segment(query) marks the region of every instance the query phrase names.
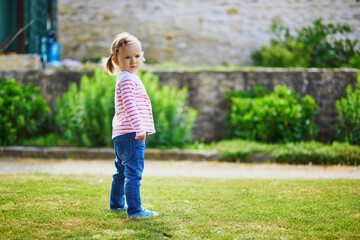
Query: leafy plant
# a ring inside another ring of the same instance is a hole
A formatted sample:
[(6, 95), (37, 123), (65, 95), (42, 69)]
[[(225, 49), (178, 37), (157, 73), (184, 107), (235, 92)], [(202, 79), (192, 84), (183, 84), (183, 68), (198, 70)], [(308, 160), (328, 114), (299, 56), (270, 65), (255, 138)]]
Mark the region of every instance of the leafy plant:
[[(262, 97), (258, 97), (250, 92), (248, 96), (239, 93), (237, 97), (232, 94), (228, 94), (232, 103), (231, 110), (228, 115), (228, 119), (227, 124), (229, 128), (228, 137), (238, 137), (249, 140), (254, 140), (264, 142), (288, 142), (306, 140), (312, 139), (318, 131), (313, 121), (313, 118), (317, 111), (318, 106), (312, 97), (308, 95), (302, 98), (292, 89), (285, 86), (279, 86), (271, 93), (267, 94)], [(255, 91), (260, 92), (258, 87)]]
[(226, 92), (226, 96), (229, 100), (230, 99), (234, 97), (241, 98), (261, 98), (265, 96), (267, 94), (264, 87), (262, 86), (255, 86), (252, 90), (248, 91), (232, 91)]
[(15, 79), (0, 78), (0, 145), (8, 145), (19, 144), (24, 139), (36, 135), (38, 135), (46, 131), (49, 120), (50, 109), (47, 105), (45, 100), (39, 93), (39, 89), (29, 85), (22, 85), (17, 83)]
[(141, 78), (146, 88), (152, 103), (152, 107), (156, 131), (156, 136), (149, 138), (149, 147), (168, 146), (174, 146), (181, 147), (192, 142), (193, 138), (192, 131), (197, 118), (197, 112), (195, 109), (188, 107), (187, 103), (188, 93), (187, 87), (183, 87), (181, 90), (165, 85), (159, 88), (158, 78), (155, 78), (151, 72), (147, 72), (142, 74)]
[(360, 69), (360, 53), (357, 53), (351, 57), (349, 61), (349, 67), (358, 68)]
[(100, 57), (88, 57), (90, 58), (85, 58), (80, 62), (84, 63), (84, 64), (89, 62), (94, 63), (100, 63), (102, 58)]
[(114, 92), (115, 80), (114, 76), (110, 76), (103, 71), (94, 71), (94, 77), (90, 78), (86, 75), (81, 78), (80, 89), (74, 82), (68, 92), (64, 93), (61, 97), (56, 100), (56, 111), (55, 122), (61, 134), (67, 139), (79, 146), (94, 147), (107, 146), (111, 146), (112, 142), (111, 138), (112, 128), (112, 119), (114, 112)]
[(360, 145), (360, 88), (359, 90), (360, 82), (360, 73), (358, 73), (357, 78), (357, 88), (355, 89), (350, 85), (347, 86), (346, 91), (346, 97), (338, 100), (336, 102), (337, 117), (338, 119), (335, 129), (336, 129), (336, 136), (338, 140), (348, 142), (352, 144)]
[(263, 48), (252, 53), (252, 58), (255, 65), (270, 67), (339, 67), (344, 66), (359, 67), (359, 51), (354, 50), (359, 40), (351, 40), (346, 37), (346, 33), (351, 33), (351, 29), (348, 25), (332, 24), (323, 24), (321, 18), (313, 22), (313, 26), (304, 27), (297, 31), (297, 36), (292, 36), (289, 29), (275, 24), (272, 25), (271, 30), (272, 37), (270, 46), (264, 46)]

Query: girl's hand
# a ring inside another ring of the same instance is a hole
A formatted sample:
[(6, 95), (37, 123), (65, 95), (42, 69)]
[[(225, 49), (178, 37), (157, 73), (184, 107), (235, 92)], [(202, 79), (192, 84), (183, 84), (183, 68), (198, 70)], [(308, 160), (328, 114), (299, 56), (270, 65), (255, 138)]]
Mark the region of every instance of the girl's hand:
[(142, 144), (144, 144), (146, 139), (146, 134), (138, 136), (136, 136), (135, 139), (142, 139)]

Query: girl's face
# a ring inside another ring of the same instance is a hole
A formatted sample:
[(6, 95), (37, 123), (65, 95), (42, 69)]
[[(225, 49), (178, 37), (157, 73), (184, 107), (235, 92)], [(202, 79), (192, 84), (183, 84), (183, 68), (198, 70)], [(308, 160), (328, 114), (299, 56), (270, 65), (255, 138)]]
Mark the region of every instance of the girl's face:
[(117, 64), (121, 70), (121, 71), (125, 71), (129, 72), (133, 74), (137, 74), (137, 72), (143, 64), (143, 59), (142, 55), (141, 46), (140, 44), (136, 42), (132, 42), (127, 44), (119, 49), (118, 59), (115, 59), (115, 64)]

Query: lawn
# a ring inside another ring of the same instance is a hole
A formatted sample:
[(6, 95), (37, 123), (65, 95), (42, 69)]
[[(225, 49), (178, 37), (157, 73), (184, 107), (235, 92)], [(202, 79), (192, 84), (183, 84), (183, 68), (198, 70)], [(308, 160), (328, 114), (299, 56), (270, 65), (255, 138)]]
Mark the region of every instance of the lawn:
[(143, 207), (160, 213), (159, 218), (137, 219), (129, 219), (124, 212), (116, 213), (108, 210), (108, 205), (111, 176), (69, 175), (58, 175), (38, 174), (22, 175), (0, 175), (1, 201), (0, 199), (1, 217), (0, 239), (48, 239), (52, 238), (93, 239), (257, 239), (360, 239), (360, 180), (254, 180), (234, 179), (174, 178), (147, 177), (142, 180), (142, 195)]

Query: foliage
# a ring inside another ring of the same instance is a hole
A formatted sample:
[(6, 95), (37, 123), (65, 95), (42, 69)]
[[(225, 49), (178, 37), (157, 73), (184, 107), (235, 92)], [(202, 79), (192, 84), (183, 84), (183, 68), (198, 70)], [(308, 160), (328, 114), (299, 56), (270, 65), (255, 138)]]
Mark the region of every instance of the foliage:
[(357, 53), (351, 57), (349, 61), (349, 67), (358, 68), (360, 69), (360, 53)]
[(27, 138), (29, 139), (24, 139), (21, 145), (23, 146), (38, 147), (74, 147), (75, 144), (66, 139), (64, 136), (55, 133), (51, 133), (46, 135), (42, 136)]
[(360, 73), (358, 73), (357, 78), (357, 87), (354, 91), (352, 85), (349, 84), (346, 89), (346, 98), (342, 98), (336, 101), (337, 118), (338, 120), (336, 126), (336, 136), (338, 140), (348, 142), (352, 144), (360, 145)]
[(0, 145), (9, 145), (18, 144), (22, 139), (42, 133), (46, 131), (46, 127), (49, 122), (50, 109), (47, 105), (45, 100), (39, 93), (38, 89), (30, 85), (22, 85), (18, 83), (13, 79), (0, 78)]
[(264, 91), (257, 89), (248, 94), (255, 96), (255, 97), (249, 97), (240, 92), (237, 97), (233, 97), (231, 93), (227, 95), (230, 99), (232, 103), (231, 110), (228, 115), (228, 119), (227, 124), (229, 128), (228, 135), (231, 137), (239, 137), (244, 139), (253, 140), (264, 142), (287, 142), (307, 140), (312, 139), (318, 131), (312, 119), (317, 111), (318, 107), (313, 98), (308, 95), (302, 98), (291, 88), (284, 86), (279, 86), (271, 93), (267, 94), (262, 97), (256, 97), (255, 94), (263, 94)]
[(112, 119), (114, 112), (114, 92), (115, 80), (114, 76), (110, 76), (103, 71), (95, 71), (93, 77), (91, 78), (85, 75), (81, 78), (80, 89), (74, 82), (68, 92), (64, 93), (61, 97), (56, 99), (56, 111), (55, 122), (60, 132), (65, 138), (79, 146), (94, 147), (107, 146), (111, 146), (112, 142), (111, 138), (112, 128)]
[[(115, 77), (109, 75), (103, 71), (96, 70), (92, 79), (85, 75), (81, 79), (80, 90), (75, 83), (71, 86), (70, 90), (61, 97), (57, 99), (56, 108), (57, 113), (55, 118), (57, 126), (64, 137), (79, 146), (83, 146), (92, 147), (111, 146), (112, 120), (114, 113), (114, 97)], [(168, 86), (158, 87), (158, 79), (154, 78), (151, 73), (139, 73), (142, 80), (146, 88), (152, 103), (155, 126), (157, 132), (155, 137), (149, 137), (149, 146), (157, 147), (170, 145), (179, 147), (192, 142), (192, 129), (196, 120), (197, 113), (194, 109), (186, 107), (187, 89), (185, 88), (178, 90)]]
[(84, 58), (81, 62), (85, 64), (86, 63), (100, 63), (102, 59), (101, 57), (91, 57), (87, 58)]
[(264, 87), (262, 86), (255, 86), (252, 90), (248, 91), (232, 91), (226, 92), (226, 97), (229, 99), (236, 97), (234, 98), (261, 98), (265, 96), (266, 95), (266, 91)]
[(353, 165), (358, 166), (360, 163), (360, 147), (351, 145), (347, 143), (334, 142), (331, 144), (327, 144), (313, 141), (281, 144), (270, 144), (244, 140), (240, 139), (235, 139), (231, 140), (225, 140), (209, 145), (202, 146), (202, 149), (211, 150), (209, 149), (217, 150), (220, 155), (220, 160), (234, 162), (254, 162), (256, 157), (259, 161), (267, 162), (267, 161), (280, 163), (295, 164), (310, 164), (335, 165), (339, 164), (344, 165)]
[(359, 67), (360, 63), (359, 56), (360, 52), (355, 49), (359, 40), (350, 40), (345, 36), (352, 31), (348, 25), (332, 24), (323, 24), (321, 18), (313, 22), (313, 26), (304, 27), (297, 31), (297, 36), (291, 35), (289, 29), (274, 23), (271, 28), (272, 37), (270, 46), (264, 46), (263, 48), (252, 53), (252, 59), (255, 65), (269, 67), (339, 67), (344, 66)]
[(179, 90), (170, 86), (166, 85), (159, 87), (158, 78), (155, 78), (151, 72), (146, 72), (141, 75), (141, 78), (146, 88), (152, 103), (152, 108), (156, 131), (156, 136), (152, 137), (149, 137), (149, 147), (170, 146), (174, 146), (181, 147), (192, 142), (193, 138), (192, 131), (197, 118), (197, 111), (194, 109), (187, 106), (188, 91), (186, 86)]
[(187, 239), (210, 239), (214, 240), (233, 239), (357, 239), (359, 233), (360, 181), (356, 179), (285, 180), (281, 179), (227, 179), (167, 177), (145, 177), (142, 182), (143, 186), (141, 190), (143, 207), (160, 213), (159, 217), (148, 219), (129, 219), (124, 212), (113, 212), (108, 210), (108, 192), (112, 178), (93, 175), (45, 175), (41, 174), (29, 175), (5, 175), (0, 176), (2, 196), (0, 202), (2, 227), (0, 233), (0, 239), (127, 239), (131, 240), (146, 239), (161, 239), (168, 238), (180, 240)]

